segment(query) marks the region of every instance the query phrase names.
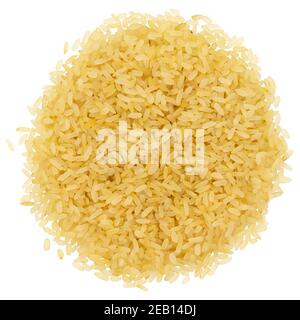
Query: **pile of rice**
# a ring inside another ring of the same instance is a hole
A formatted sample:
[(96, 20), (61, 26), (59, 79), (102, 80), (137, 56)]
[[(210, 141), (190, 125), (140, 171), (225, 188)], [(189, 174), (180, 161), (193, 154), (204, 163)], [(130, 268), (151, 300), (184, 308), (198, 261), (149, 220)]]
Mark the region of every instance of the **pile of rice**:
[[(81, 270), (91, 270), (102, 279), (122, 279), (127, 286), (142, 286), (153, 279), (173, 281), (180, 275), (187, 277), (191, 272), (200, 277), (212, 272), (218, 264), (226, 262), (235, 249), (245, 247), (248, 243), (257, 241), (260, 232), (266, 228), (265, 216), (269, 200), (282, 192), (278, 184), (286, 181), (283, 174), (288, 151), (283, 132), (279, 126), (279, 116), (273, 107), (279, 102), (275, 94), (275, 84), (271, 78), (262, 79), (256, 59), (251, 51), (243, 47), (240, 40), (229, 37), (206, 17), (194, 15), (189, 22), (174, 12), (156, 16), (132, 13), (114, 16), (74, 45), (79, 45), (51, 74), (51, 85), (46, 87), (41, 98), (30, 109), (34, 116), (32, 128), (19, 130), (26, 131), (26, 160), (25, 169), (28, 179), (22, 204), (29, 206), (41, 225), (61, 248), (57, 255), (62, 259), (65, 254), (74, 256), (74, 265)], [(184, 165), (100, 165), (95, 158), (99, 144), (97, 134), (101, 128), (117, 129), (119, 120), (127, 121), (131, 128), (205, 128), (205, 168), (203, 174), (194, 176), (186, 175)], [(46, 239), (45, 249), (49, 249), (51, 243)]]

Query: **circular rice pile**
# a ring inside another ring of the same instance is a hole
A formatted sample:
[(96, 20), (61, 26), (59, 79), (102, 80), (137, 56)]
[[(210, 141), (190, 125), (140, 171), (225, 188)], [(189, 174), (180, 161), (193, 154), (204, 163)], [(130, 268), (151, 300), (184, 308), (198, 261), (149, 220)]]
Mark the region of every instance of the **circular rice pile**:
[[(233, 251), (257, 240), (259, 232), (265, 229), (265, 216), (269, 200), (281, 193), (279, 182), (286, 182), (283, 176), (284, 162), (288, 157), (287, 146), (279, 125), (279, 116), (271, 105), (278, 104), (272, 79), (262, 79), (255, 57), (251, 51), (243, 47), (238, 39), (230, 38), (206, 17), (195, 16), (187, 22), (175, 13), (154, 16), (131, 13), (112, 17), (94, 31), (84, 37), (79, 46), (51, 75), (51, 85), (45, 88), (42, 96), (31, 109), (34, 115), (33, 125), (26, 136), (26, 171), (29, 178), (22, 204), (31, 206), (40, 224), (64, 250), (67, 255), (74, 255), (74, 265), (80, 269), (94, 271), (98, 277), (105, 279), (122, 279), (126, 285), (143, 287), (144, 282), (164, 279), (172, 282), (180, 275), (188, 276), (191, 272), (201, 277), (213, 271), (217, 265), (228, 260)], [(201, 176), (186, 175), (184, 165), (159, 165), (133, 164), (102, 165), (97, 162), (96, 155), (99, 144), (97, 134), (101, 128), (118, 129), (119, 120), (127, 121), (130, 128), (167, 128), (204, 128), (205, 144), (205, 168)], [(63, 251), (59, 249), (58, 256), (63, 259)], [(45, 246), (48, 250), (50, 244), (47, 240)]]

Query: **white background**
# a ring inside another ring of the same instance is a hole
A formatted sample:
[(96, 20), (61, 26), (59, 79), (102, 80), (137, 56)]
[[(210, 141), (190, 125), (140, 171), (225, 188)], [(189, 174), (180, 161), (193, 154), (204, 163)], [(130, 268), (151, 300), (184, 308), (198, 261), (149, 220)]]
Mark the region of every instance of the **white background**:
[[(275, 299), (300, 298), (300, 218), (299, 203), (300, 187), (299, 182), (300, 142), (300, 98), (300, 44), (299, 40), (300, 22), (300, 0), (243, 0), (205, 0), (146, 0), (106, 1), (94, 0), (60, 0), (23, 0), (0, 1), (0, 98), (0, 162), (1, 219), (0, 224), (0, 299), (152, 299)], [(14, 128), (27, 124), (30, 118), (26, 109), (40, 95), (42, 87), (48, 83), (48, 72), (54, 69), (56, 62), (62, 57), (63, 45), (66, 40), (72, 42), (94, 28), (113, 13), (136, 11), (157, 14), (172, 8), (179, 10), (186, 18), (198, 13), (209, 16), (229, 33), (244, 37), (246, 46), (250, 47), (258, 54), (264, 75), (270, 75), (275, 79), (282, 102), (280, 107), (283, 127), (287, 128), (291, 136), (289, 145), (295, 152), (289, 163), (295, 168), (289, 175), (294, 181), (284, 186), (284, 195), (271, 202), (267, 218), (269, 225), (260, 242), (234, 254), (233, 259), (228, 265), (220, 266), (215, 275), (202, 280), (194, 279), (184, 286), (179, 282), (174, 284), (164, 283), (150, 285), (150, 290), (145, 293), (138, 289), (127, 289), (117, 282), (105, 282), (96, 278), (90, 273), (81, 272), (72, 267), (70, 259), (58, 260), (54, 246), (50, 252), (43, 251), (44, 234), (38, 227), (28, 209), (18, 205), (24, 179), (21, 172), (22, 159), (19, 154), (22, 148), (17, 147), (14, 153), (9, 151), (5, 142), (7, 137), (17, 145), (18, 136)]]

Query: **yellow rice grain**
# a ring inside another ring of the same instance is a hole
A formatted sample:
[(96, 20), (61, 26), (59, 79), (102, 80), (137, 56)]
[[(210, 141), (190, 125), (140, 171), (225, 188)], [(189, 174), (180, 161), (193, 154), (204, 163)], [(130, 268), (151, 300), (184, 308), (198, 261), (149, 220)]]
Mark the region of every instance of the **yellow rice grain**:
[(44, 250), (48, 251), (49, 249), (50, 251), (50, 240), (46, 238), (44, 241), (44, 246), (43, 244)]

